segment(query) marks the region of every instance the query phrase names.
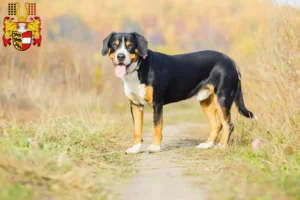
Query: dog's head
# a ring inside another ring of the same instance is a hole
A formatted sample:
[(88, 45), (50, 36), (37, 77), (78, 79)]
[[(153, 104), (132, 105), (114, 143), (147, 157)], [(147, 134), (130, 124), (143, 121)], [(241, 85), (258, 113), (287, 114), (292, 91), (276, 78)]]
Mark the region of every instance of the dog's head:
[(146, 39), (142, 36), (135, 32), (129, 33), (119, 33), (113, 32), (104, 39), (103, 44), (102, 55), (104, 56), (108, 54), (112, 61), (115, 67), (115, 72), (118, 77), (122, 77), (126, 74), (126, 70), (134, 63), (138, 61), (141, 58), (146, 58), (148, 49), (148, 43)]

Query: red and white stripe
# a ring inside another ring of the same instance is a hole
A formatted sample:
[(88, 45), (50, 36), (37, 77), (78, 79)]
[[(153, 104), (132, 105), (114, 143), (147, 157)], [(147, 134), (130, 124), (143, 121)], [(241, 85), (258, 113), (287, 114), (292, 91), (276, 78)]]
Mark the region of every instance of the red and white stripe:
[(32, 39), (32, 33), (31, 31), (27, 31), (27, 32), (22, 33), (22, 49), (23, 51), (28, 49), (31, 45)]

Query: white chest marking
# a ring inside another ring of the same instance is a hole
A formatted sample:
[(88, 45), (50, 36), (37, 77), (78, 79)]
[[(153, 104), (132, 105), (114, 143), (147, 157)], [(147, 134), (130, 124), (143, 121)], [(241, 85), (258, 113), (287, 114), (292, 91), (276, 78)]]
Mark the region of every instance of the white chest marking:
[(137, 104), (141, 104), (144, 105), (148, 102), (145, 101), (146, 88), (145, 84), (140, 84), (140, 82), (138, 78), (137, 71), (134, 71), (134, 72), (127, 74), (122, 78), (124, 85), (124, 90), (125, 94), (129, 100), (130, 99), (133, 103)]

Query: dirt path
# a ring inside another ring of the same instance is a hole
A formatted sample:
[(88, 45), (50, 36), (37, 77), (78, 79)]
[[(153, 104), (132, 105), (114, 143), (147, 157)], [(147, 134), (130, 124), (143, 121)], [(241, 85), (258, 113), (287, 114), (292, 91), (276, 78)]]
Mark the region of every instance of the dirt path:
[[(151, 133), (146, 133), (143, 135), (144, 143), (143, 141), (142, 153), (138, 155), (140, 160), (134, 166), (138, 173), (124, 186), (120, 190), (120, 200), (152, 200), (154, 199), (159, 200), (161, 199), (166, 200), (183, 200), (187, 199), (192, 200), (196, 200), (206, 199), (205, 191), (193, 184), (195, 177), (183, 175), (190, 166), (185, 166), (176, 161), (181, 157), (179, 149), (186, 148), (196, 147), (203, 138), (205, 138), (205, 134), (202, 134), (208, 131), (208, 127), (200, 124), (189, 124), (185, 123), (184, 125), (168, 125), (163, 128), (163, 137), (162, 152), (154, 154), (148, 154), (147, 149), (151, 143), (152, 137)], [(197, 128), (199, 134), (188, 134), (188, 128)]]

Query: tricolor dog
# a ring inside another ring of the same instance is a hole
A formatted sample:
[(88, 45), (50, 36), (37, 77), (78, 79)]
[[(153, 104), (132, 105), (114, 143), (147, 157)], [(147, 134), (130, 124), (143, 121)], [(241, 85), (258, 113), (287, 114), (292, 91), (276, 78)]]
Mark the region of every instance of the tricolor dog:
[(142, 36), (136, 33), (119, 33), (113, 32), (104, 39), (102, 54), (104, 56), (108, 54), (114, 65), (116, 76), (122, 80), (125, 94), (130, 101), (131, 111), (134, 123), (134, 143), (132, 147), (126, 150), (126, 153), (138, 153), (141, 147), (142, 139), (143, 109), (145, 105), (150, 105), (153, 109), (153, 137), (149, 152), (157, 152), (161, 150), (163, 119), (163, 107), (164, 105), (185, 100), (194, 96), (199, 101), (202, 108), (210, 123), (211, 131), (209, 136), (206, 142), (198, 144), (197, 148), (209, 148), (213, 147), (216, 140), (221, 129), (223, 129), (223, 134), (217, 147), (224, 148), (227, 144), (234, 127), (230, 118), (230, 110), (234, 101), (240, 114), (248, 118), (257, 118), (254, 114), (247, 109), (244, 104), (241, 86), (240, 74), (234, 61), (227, 56), (219, 52), (213, 51), (202, 51), (191, 53), (176, 55), (169, 55), (149, 50), (147, 40)]

